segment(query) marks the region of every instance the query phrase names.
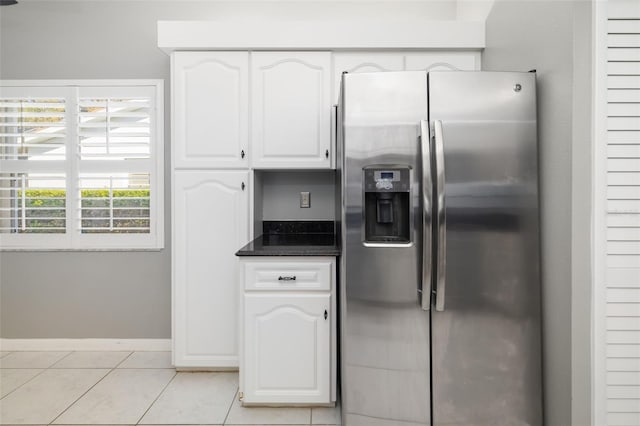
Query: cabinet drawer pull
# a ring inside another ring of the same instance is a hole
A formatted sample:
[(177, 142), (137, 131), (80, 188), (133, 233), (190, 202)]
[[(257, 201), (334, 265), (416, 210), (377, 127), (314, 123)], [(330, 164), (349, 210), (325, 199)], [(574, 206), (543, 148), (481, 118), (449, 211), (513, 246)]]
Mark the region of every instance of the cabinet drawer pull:
[(326, 309), (325, 309), (324, 314), (324, 318), (326, 321), (328, 317), (328, 313)]
[(296, 280), (296, 276), (279, 276), (278, 279), (280, 281), (294, 281)]
[(244, 158), (245, 156), (245, 151), (243, 150), (241, 150), (241, 158)]
[(328, 160), (329, 156), (329, 152), (328, 148), (325, 152), (325, 156)]

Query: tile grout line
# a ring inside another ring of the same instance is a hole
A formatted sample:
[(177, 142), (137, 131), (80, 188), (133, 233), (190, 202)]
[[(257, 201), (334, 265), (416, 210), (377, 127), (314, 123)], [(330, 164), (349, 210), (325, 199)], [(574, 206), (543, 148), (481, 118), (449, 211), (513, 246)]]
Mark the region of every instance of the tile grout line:
[[(44, 368), (44, 369), (35, 375), (24, 383), (20, 385), (13, 390), (9, 392), (5, 395), (0, 398), (0, 400), (4, 399), (5, 398), (13, 393), (28, 383), (32, 381), (36, 378), (41, 375), (46, 371), (47, 371), (47, 368)], [(10, 370), (8, 369), (3, 369), (6, 370)]]
[(68, 353), (53, 363), (53, 364), (46, 368), (47, 369), (51, 369), (57, 364), (63, 360), (68, 357), (73, 353), (76, 351), (69, 351)]
[[(110, 374), (116, 369), (112, 368), (103, 376), (95, 383), (91, 386), (88, 389), (72, 402), (59, 414), (52, 420), (48, 423), (46, 424), (49, 425), (53, 425), (56, 420), (65, 413), (77, 402), (96, 386)], [(99, 370), (101, 369), (97, 369), (95, 370)]]
[(231, 404), (230, 404), (225, 417), (223, 421), (223, 425), (226, 425), (227, 423), (228, 417), (235, 401), (238, 396), (239, 391), (239, 387), (238, 387), (231, 401)]
[[(73, 352), (70, 352), (58, 360), (48, 367), (42, 368), (32, 368), (26, 367), (21, 369), (35, 369), (42, 370), (25, 382), (3, 396), (0, 399), (1, 400), (5, 398), (13, 393), (22, 387), (35, 379), (46, 371), (52, 368), (56, 364), (71, 354)], [(4, 358), (14, 352), (7, 352), (7, 354), (0, 359)], [(0, 366), (0, 370), (8, 370), (13, 368), (1, 368)], [(14, 369), (20, 369), (19, 367)], [(14, 351), (17, 352), (19, 351)], [(47, 351), (42, 351), (45, 352)]]
[(130, 351), (128, 355), (113, 367), (113, 369), (117, 369), (118, 368), (128, 359), (132, 356), (135, 351)]
[(174, 370), (174, 374), (172, 377), (162, 389), (148, 407), (135, 424), (135, 425), (139, 425), (142, 420), (144, 417), (155, 403), (161, 396), (172, 382), (174, 381), (178, 374), (177, 370)]

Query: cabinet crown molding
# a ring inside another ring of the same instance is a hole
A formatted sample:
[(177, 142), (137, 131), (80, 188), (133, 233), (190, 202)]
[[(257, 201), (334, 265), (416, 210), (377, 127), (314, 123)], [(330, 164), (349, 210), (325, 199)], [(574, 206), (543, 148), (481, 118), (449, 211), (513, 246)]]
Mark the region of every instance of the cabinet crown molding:
[(480, 50), (485, 47), (485, 23), (481, 21), (436, 20), (432, 21), (423, 20), (414, 22), (386, 20), (365, 20), (356, 22), (350, 21), (158, 21), (158, 47), (167, 53), (178, 50), (325, 50), (338, 51), (342, 50), (421, 49), (447, 49)]

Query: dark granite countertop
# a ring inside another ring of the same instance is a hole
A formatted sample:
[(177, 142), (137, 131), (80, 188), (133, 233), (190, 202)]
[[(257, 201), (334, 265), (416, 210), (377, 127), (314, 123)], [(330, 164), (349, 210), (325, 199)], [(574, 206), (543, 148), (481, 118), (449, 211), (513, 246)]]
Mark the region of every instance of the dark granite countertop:
[(333, 231), (333, 222), (271, 221), (264, 221), (263, 226), (263, 234), (253, 240), (236, 252), (236, 256), (337, 256), (341, 253)]

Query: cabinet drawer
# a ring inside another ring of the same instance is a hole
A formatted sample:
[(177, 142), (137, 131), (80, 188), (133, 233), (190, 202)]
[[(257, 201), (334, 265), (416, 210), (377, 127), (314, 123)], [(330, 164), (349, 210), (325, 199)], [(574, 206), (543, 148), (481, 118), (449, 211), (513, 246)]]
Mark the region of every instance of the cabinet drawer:
[(245, 280), (245, 290), (330, 290), (332, 278), (332, 261), (325, 262), (298, 262), (294, 263), (286, 262), (252, 262), (244, 264)]

